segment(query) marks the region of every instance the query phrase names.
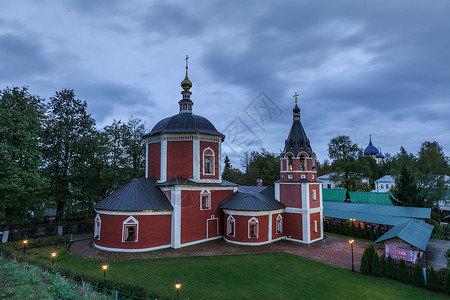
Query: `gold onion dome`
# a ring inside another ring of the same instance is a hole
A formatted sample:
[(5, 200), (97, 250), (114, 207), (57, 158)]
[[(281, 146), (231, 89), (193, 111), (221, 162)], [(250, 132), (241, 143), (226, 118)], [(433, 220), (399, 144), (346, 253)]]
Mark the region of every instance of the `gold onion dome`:
[(186, 75), (184, 79), (181, 83), (181, 87), (185, 90), (189, 90), (192, 86), (192, 82), (190, 81), (188, 77), (187, 70), (186, 71)]

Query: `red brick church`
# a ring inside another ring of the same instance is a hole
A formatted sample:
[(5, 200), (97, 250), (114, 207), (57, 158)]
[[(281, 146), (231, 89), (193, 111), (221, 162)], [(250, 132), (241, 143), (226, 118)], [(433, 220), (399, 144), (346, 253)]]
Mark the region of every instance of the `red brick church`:
[(280, 179), (275, 182), (274, 187), (256, 186), (241, 186), (222, 179), (221, 168), (222, 144), (225, 138), (207, 118), (192, 114), (193, 104), (190, 90), (192, 84), (188, 77), (186, 65), (186, 75), (182, 83), (182, 98), (179, 102), (179, 113), (158, 122), (149, 133), (143, 136), (146, 143), (146, 178), (136, 178), (95, 205), (95, 219), (94, 246), (103, 250), (125, 252), (141, 252), (171, 247), (178, 248), (221, 238), (230, 243), (246, 245), (260, 245), (283, 239), (309, 244), (323, 238), (322, 223), (323, 218), (322, 193), (321, 183), (317, 182), (316, 158), (300, 120), (300, 110), (296, 102), (293, 112), (293, 122), (281, 156)]

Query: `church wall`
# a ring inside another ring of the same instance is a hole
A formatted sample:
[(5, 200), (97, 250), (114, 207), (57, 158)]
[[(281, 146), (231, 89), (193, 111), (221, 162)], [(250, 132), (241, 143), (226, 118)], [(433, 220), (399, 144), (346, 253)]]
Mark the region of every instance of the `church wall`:
[[(310, 208), (315, 208), (320, 207), (321, 203), (320, 194), (320, 185), (318, 184), (309, 184), (309, 202)], [(316, 192), (316, 200), (313, 200), (313, 190), (317, 191)]]
[(301, 208), (301, 194), (302, 196), (301, 190), (301, 186), (298, 184), (280, 184), (280, 202), (284, 204), (288, 207)]
[[(321, 237), (322, 225), (322, 221), (320, 217), (320, 212), (316, 212), (318, 213), (311, 213), (310, 216), (310, 239), (313, 240), (317, 239)], [(314, 221), (317, 221), (317, 232), (314, 232)]]
[[(217, 179), (219, 178), (220, 168), (219, 163), (220, 165), (220, 158), (219, 147), (217, 142), (212, 142), (200, 141), (200, 157), (201, 155), (200, 162), (200, 179)], [(204, 175), (203, 170), (203, 151), (208, 147), (212, 149), (214, 152), (215, 157), (214, 162), (214, 175)]]
[[(285, 231), (284, 217), (284, 213), (278, 213), (272, 215), (272, 238), (273, 240), (279, 238), (283, 236)], [(277, 226), (276, 228), (277, 222), (277, 218), (280, 214), (282, 217), (282, 231), (281, 233), (277, 233)]]
[[(101, 219), (100, 240), (94, 240), (95, 244), (102, 247), (128, 249), (133, 249), (157, 247), (171, 244), (171, 214), (157, 215), (133, 215), (129, 214), (125, 215), (119, 215), (99, 214)], [(138, 235), (137, 234), (138, 242), (122, 242), (123, 223), (129, 216), (132, 216), (139, 222)]]
[[(252, 244), (253, 243), (261, 243), (268, 242), (268, 235), (269, 215), (239, 215), (231, 214), (235, 221), (235, 237), (227, 235), (227, 232), (224, 232), (224, 237), (228, 240), (232, 242)], [(258, 221), (258, 238), (249, 238), (249, 222), (254, 216)], [(227, 220), (230, 214), (224, 213), (224, 223), (226, 229)]]
[[(181, 193), (181, 244), (193, 242), (222, 235), (222, 226), (220, 226), (221, 221), (220, 216), (219, 203), (233, 192), (232, 188), (229, 190), (214, 190), (210, 188), (211, 201), (209, 209), (201, 209), (201, 195), (202, 191), (201, 188), (198, 190), (183, 190)], [(218, 229), (214, 230), (213, 228), (218, 228)]]
[(169, 180), (177, 177), (181, 177), (189, 179), (193, 179), (193, 150), (192, 141), (167, 141), (167, 180)]
[(284, 214), (283, 223), (283, 235), (289, 238), (300, 240), (303, 240), (303, 231), (302, 214), (296, 213), (289, 213), (285, 212)]
[(147, 162), (148, 170), (148, 177), (153, 177), (157, 179), (155, 180), (160, 180), (161, 157), (161, 144), (162, 143), (159, 142), (155, 143), (147, 144), (148, 150)]

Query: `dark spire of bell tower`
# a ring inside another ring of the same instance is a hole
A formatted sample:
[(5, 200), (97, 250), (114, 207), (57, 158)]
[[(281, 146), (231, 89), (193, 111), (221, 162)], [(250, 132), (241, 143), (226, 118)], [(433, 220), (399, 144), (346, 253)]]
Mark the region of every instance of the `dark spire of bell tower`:
[(294, 156), (301, 152), (306, 152), (310, 157), (313, 152), (310, 143), (309, 139), (307, 137), (303, 127), (300, 120), (300, 109), (298, 106), (297, 102), (299, 94), (296, 92), (293, 96), (295, 100), (295, 105), (293, 111), (293, 122), (288, 137), (285, 142), (285, 146), (282, 155), (284, 155), (290, 151)]

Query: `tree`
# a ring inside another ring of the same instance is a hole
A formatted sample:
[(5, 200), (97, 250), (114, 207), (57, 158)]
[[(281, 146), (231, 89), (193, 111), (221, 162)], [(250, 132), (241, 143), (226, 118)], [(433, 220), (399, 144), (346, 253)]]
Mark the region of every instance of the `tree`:
[(396, 186), (392, 190), (393, 197), (391, 196), (389, 197), (394, 205), (402, 206), (421, 207), (425, 207), (425, 194), (422, 188), (419, 186), (417, 184), (414, 177), (405, 166), (401, 171), (399, 176), (397, 176), (396, 181)]
[(231, 182), (236, 183), (241, 183), (244, 177), (242, 173), (239, 169), (233, 167), (230, 160), (228, 156), (226, 156), (224, 162), (225, 163), (224, 170), (222, 174), (222, 178)]
[(360, 272), (364, 274), (370, 274), (371, 272), (371, 267), (369, 263), (367, 251), (365, 250), (368, 248), (366, 248), (363, 253), (361, 260)]
[(426, 286), (424, 277), (423, 273), (422, 268), (418, 262), (413, 269), (412, 280), (414, 285), (418, 287), (424, 287)]
[(443, 290), (448, 294), (450, 294), (450, 268), (447, 268), (447, 269), (444, 279), (443, 286)]
[(422, 144), (418, 152), (417, 168), (421, 174), (437, 175), (450, 175), (449, 163), (448, 159), (445, 155), (442, 146), (440, 146), (438, 142), (434, 141), (432, 142), (426, 141), (422, 143)]
[(440, 291), (441, 289), (441, 285), (440, 280), (436, 272), (434, 270), (432, 265), (431, 267), (428, 274), (428, 276), (427, 285), (430, 290), (436, 291)]
[(396, 271), (394, 263), (392, 257), (389, 255), (386, 262), (385, 269), (385, 273), (388, 278), (395, 279), (396, 277)]
[(50, 196), (52, 200), (56, 205), (59, 228), (59, 233), (62, 234), (62, 219), (64, 215), (64, 210), (67, 204), (71, 204), (74, 199), (74, 194), (78, 192), (75, 188), (75, 185), (82, 189), (83, 183), (75, 184), (75, 171), (78, 167), (77, 164), (83, 164), (81, 157), (88, 154), (89, 149), (85, 146), (89, 141), (95, 132), (95, 121), (86, 111), (87, 106), (86, 102), (75, 98), (74, 90), (63, 89), (50, 98), (47, 111), (47, 117), (45, 122), (43, 139), (44, 145), (45, 174), (51, 179)]
[(42, 167), (40, 139), (42, 131), (42, 122), (44, 110), (42, 100), (37, 96), (31, 95), (26, 87), (22, 88), (14, 87), (0, 91), (0, 216), (6, 226), (2, 240), (7, 243), (9, 232), (9, 225), (14, 224), (22, 224), (32, 217), (32, 214), (39, 205), (42, 209), (42, 198), (47, 182), (38, 170)]
[(358, 225), (356, 235), (357, 238), (363, 238), (363, 233), (360, 223), (358, 223)]
[(363, 236), (364, 239), (370, 239), (370, 231), (368, 226), (367, 223), (364, 223), (364, 227)]
[(358, 190), (362, 185), (362, 171), (357, 161), (358, 156), (361, 152), (356, 143), (353, 143), (348, 136), (338, 136), (338, 137), (331, 139), (328, 145), (328, 152), (329, 156), (333, 161), (330, 168), (334, 171), (334, 175), (330, 177), (332, 181), (339, 182), (338, 186), (341, 187), (346, 188), (351, 191)]
[(370, 228), (370, 232), (369, 239), (371, 240), (375, 240), (376, 238), (374, 225), (371, 225)]
[(131, 172), (129, 178), (143, 177), (146, 175), (144, 174), (145, 168), (145, 145), (142, 137), (145, 133), (145, 125), (141, 119), (131, 116), (128, 121), (125, 125), (125, 131), (124, 140), (125, 152), (127, 156), (127, 165)]
[(376, 251), (374, 251), (374, 254), (372, 264), (372, 273), (374, 276), (381, 277), (383, 276), (383, 271), (381, 263), (378, 255)]
[(410, 283), (410, 272), (405, 262), (405, 260), (401, 259), (400, 260), (397, 270), (397, 280), (398, 280), (404, 283)]
[(418, 174), (417, 165), (417, 161), (416, 157), (412, 154), (407, 152), (405, 148), (404, 147), (400, 147), (400, 152), (393, 157), (391, 163), (391, 168), (390, 173), (394, 176), (398, 176), (404, 168), (408, 169), (412, 174)]

